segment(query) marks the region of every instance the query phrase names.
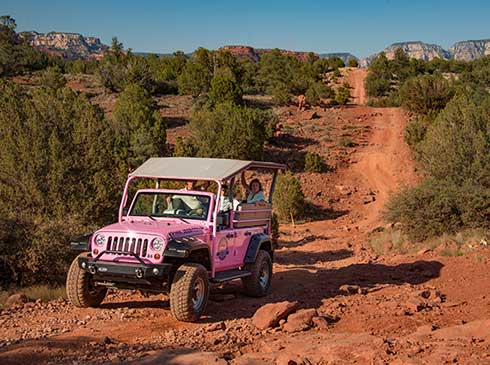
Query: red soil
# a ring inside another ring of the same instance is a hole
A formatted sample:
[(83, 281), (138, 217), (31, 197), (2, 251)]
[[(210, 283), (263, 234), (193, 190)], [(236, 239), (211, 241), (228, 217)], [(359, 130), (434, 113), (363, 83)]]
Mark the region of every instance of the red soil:
[[(297, 133), (294, 143), (304, 144), (291, 150), (291, 155), (305, 149), (321, 153), (335, 171), (321, 174), (299, 173), (308, 197), (319, 206), (329, 209), (330, 215), (319, 220), (294, 226), (282, 225), (281, 247), (276, 254), (275, 272), (271, 295), (257, 300), (243, 296), (235, 283), (214, 289), (206, 318), (195, 324), (180, 323), (172, 319), (165, 296), (144, 298), (137, 294), (113, 294), (100, 309), (77, 309), (61, 301), (0, 312), (0, 364), (50, 363), (55, 364), (88, 363), (102, 364), (138, 359), (153, 353), (146, 363), (315, 364), (344, 364), (348, 363), (391, 364), (447, 363), (490, 364), (490, 279), (490, 255), (488, 248), (480, 247), (462, 257), (442, 257), (430, 251), (416, 255), (391, 255), (376, 257), (367, 244), (372, 229), (386, 224), (379, 217), (390, 193), (417, 181), (408, 150), (403, 141), (403, 129), (407, 121), (407, 115), (399, 108), (373, 108), (362, 105), (351, 105), (344, 108), (332, 110), (317, 110), (321, 118), (306, 121), (292, 108), (280, 110), (284, 123), (290, 124)], [(316, 308), (318, 312), (330, 319), (328, 328), (290, 334), (277, 329), (261, 331), (254, 328), (249, 319), (261, 305), (285, 300), (298, 301), (303, 308)], [(365, 103), (363, 87), (364, 70), (352, 70), (348, 76), (356, 103)], [(336, 138), (348, 131), (358, 146), (349, 149), (337, 147)], [(293, 143), (284, 137), (269, 152), (280, 156)], [(319, 140), (328, 127), (332, 129), (330, 140)], [(424, 290), (435, 295), (433, 301), (424, 300)], [(345, 283), (354, 286), (354, 292), (344, 289)], [(313, 123), (317, 129), (304, 130)], [(306, 136), (314, 140), (305, 143)], [(198, 351), (212, 351), (208, 355)]]

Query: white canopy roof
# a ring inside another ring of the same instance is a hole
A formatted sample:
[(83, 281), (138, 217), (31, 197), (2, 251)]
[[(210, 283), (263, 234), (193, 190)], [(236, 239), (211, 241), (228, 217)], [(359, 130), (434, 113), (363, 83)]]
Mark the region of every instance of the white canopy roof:
[(221, 181), (226, 180), (244, 170), (261, 168), (272, 169), (286, 169), (285, 165), (270, 162), (248, 161), (226, 159), (204, 158), (172, 157), (167, 158), (151, 158), (144, 163), (129, 175), (135, 177), (163, 178), (185, 180), (216, 180)]

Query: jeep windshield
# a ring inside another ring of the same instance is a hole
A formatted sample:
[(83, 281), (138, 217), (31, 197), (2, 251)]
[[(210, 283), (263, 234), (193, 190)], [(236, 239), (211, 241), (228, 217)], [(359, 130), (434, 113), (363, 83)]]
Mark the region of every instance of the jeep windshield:
[(134, 216), (161, 217), (166, 217), (185, 218), (203, 220), (207, 219), (210, 202), (210, 197), (202, 195), (194, 194), (190, 192), (183, 191), (176, 193), (144, 192), (139, 192), (136, 196), (129, 215)]

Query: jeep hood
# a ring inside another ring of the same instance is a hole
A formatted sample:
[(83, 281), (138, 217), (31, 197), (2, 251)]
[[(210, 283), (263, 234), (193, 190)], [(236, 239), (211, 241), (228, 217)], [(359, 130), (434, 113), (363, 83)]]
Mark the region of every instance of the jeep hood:
[(178, 219), (166, 219), (164, 220), (157, 220), (153, 221), (149, 220), (134, 220), (124, 221), (120, 223), (115, 223), (100, 229), (95, 233), (102, 233), (107, 232), (129, 234), (141, 234), (165, 236), (172, 233), (176, 234), (181, 233), (185, 235), (185, 231), (193, 234), (191, 235), (202, 235), (206, 230), (206, 225), (191, 222), (188, 224)]

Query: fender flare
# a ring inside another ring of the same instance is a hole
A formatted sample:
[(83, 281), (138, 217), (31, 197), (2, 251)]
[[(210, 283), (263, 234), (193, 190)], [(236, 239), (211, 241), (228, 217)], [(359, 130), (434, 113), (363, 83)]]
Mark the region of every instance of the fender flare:
[(198, 250), (207, 250), (208, 255), (210, 259), (210, 253), (209, 246), (205, 243), (201, 241), (195, 242), (197, 243), (192, 243), (186, 240), (181, 240), (177, 241), (172, 239), (168, 242), (163, 254), (164, 257), (183, 258), (187, 258), (194, 252)]
[(250, 264), (255, 262), (258, 253), (262, 245), (266, 244), (271, 246), (270, 255), (271, 253), (271, 260), (273, 257), (273, 248), (270, 237), (264, 233), (260, 233), (252, 236), (249, 243), (245, 257), (244, 262), (246, 264)]

